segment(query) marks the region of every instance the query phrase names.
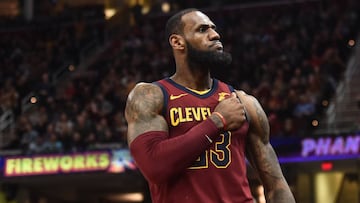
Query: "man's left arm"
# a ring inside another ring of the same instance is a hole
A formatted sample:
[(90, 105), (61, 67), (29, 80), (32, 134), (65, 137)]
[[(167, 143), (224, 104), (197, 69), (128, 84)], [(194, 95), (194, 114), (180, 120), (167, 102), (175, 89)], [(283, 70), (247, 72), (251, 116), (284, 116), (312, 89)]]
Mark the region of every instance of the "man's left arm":
[(246, 109), (249, 120), (249, 132), (247, 137), (246, 152), (247, 159), (258, 174), (264, 187), (267, 203), (295, 203), (294, 197), (284, 177), (275, 152), (269, 141), (270, 128), (267, 117), (259, 102), (254, 97), (238, 91), (237, 93), (242, 102), (245, 104)]

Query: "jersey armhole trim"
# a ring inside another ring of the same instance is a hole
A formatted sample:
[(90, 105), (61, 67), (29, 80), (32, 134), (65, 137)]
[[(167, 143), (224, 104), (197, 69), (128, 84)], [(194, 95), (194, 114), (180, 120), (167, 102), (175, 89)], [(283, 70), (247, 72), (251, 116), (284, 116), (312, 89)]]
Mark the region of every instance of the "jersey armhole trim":
[(156, 81), (157, 82), (153, 82), (153, 84), (158, 85), (156, 86), (160, 87), (161, 90), (163, 94), (164, 99), (163, 104), (162, 111), (161, 113), (164, 118), (166, 118), (166, 109), (168, 105), (168, 99), (169, 97), (167, 91), (166, 92), (165, 88), (160, 82)]

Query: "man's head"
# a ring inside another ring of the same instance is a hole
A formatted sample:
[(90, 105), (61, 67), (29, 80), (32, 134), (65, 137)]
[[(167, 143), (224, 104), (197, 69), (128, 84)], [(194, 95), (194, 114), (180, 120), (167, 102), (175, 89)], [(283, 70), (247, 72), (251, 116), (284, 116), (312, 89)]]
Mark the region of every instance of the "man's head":
[(231, 63), (231, 55), (223, 51), (223, 47), (220, 41), (220, 36), (216, 31), (216, 25), (210, 20), (208, 16), (196, 9), (187, 9), (179, 12), (169, 19), (166, 25), (165, 33), (174, 52), (175, 57), (183, 56), (189, 65), (193, 67), (198, 67), (204, 69), (217, 68)]
[(165, 31), (165, 35), (166, 39), (170, 39), (170, 36), (173, 34), (183, 34), (184, 22), (182, 22), (182, 16), (183, 16), (188, 13), (198, 11), (198, 10), (194, 8), (190, 8), (181, 11), (175, 14), (170, 18), (168, 20), (166, 24)]

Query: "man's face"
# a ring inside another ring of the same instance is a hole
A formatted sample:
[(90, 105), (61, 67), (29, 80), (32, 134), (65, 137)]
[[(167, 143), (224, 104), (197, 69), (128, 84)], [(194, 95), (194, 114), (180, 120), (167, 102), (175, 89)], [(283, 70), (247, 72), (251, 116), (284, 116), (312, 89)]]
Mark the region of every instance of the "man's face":
[(184, 15), (182, 19), (184, 23), (184, 35), (187, 51), (187, 57), (189, 64), (194, 64), (201, 67), (206, 68), (218, 68), (221, 66), (227, 65), (231, 63), (231, 55), (223, 51), (223, 46), (220, 40), (220, 35), (216, 32), (216, 28), (214, 23), (204, 14), (202, 12), (196, 11)]

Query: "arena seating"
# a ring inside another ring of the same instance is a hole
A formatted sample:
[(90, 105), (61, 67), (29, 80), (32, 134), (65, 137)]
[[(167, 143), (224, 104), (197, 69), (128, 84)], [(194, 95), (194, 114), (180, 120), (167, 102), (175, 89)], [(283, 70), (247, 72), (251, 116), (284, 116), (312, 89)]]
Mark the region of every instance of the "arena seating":
[[(1, 54), (1, 81), (0, 98), (3, 109), (12, 109), (16, 115), (16, 123), (13, 132), (2, 149), (24, 149), (23, 154), (77, 152), (94, 149), (102, 145), (126, 147), (126, 123), (124, 117), (124, 109), (127, 95), (137, 82), (142, 81), (148, 82), (169, 76), (174, 72), (174, 64), (168, 44), (162, 33), (167, 15), (155, 16), (145, 17), (128, 31), (109, 41), (110, 47), (97, 56), (97, 60), (84, 70), (75, 72), (58, 86), (49, 81), (54, 68), (58, 67), (68, 58), (77, 66), (78, 46), (85, 39), (89, 40), (94, 36), (78, 27), (78, 22), (61, 29), (51, 28), (46, 34), (40, 30), (15, 34), (5, 33), (0, 39), (1, 46), (5, 47)], [(352, 49), (348, 44), (349, 39), (355, 39), (358, 33), (359, 17), (357, 15), (359, 7), (357, 1), (349, 1), (345, 4), (312, 1), (313, 2), (243, 8), (239, 6), (220, 9), (205, 9), (217, 24), (225, 49), (233, 53), (233, 64), (227, 69), (220, 68), (214, 72), (215, 76), (258, 98), (269, 118), (271, 126), (271, 136), (309, 136), (314, 129), (312, 121), (320, 118), (329, 103), (342, 76)], [(28, 91), (35, 91), (39, 100), (31, 113), (22, 113), (19, 101)]]

